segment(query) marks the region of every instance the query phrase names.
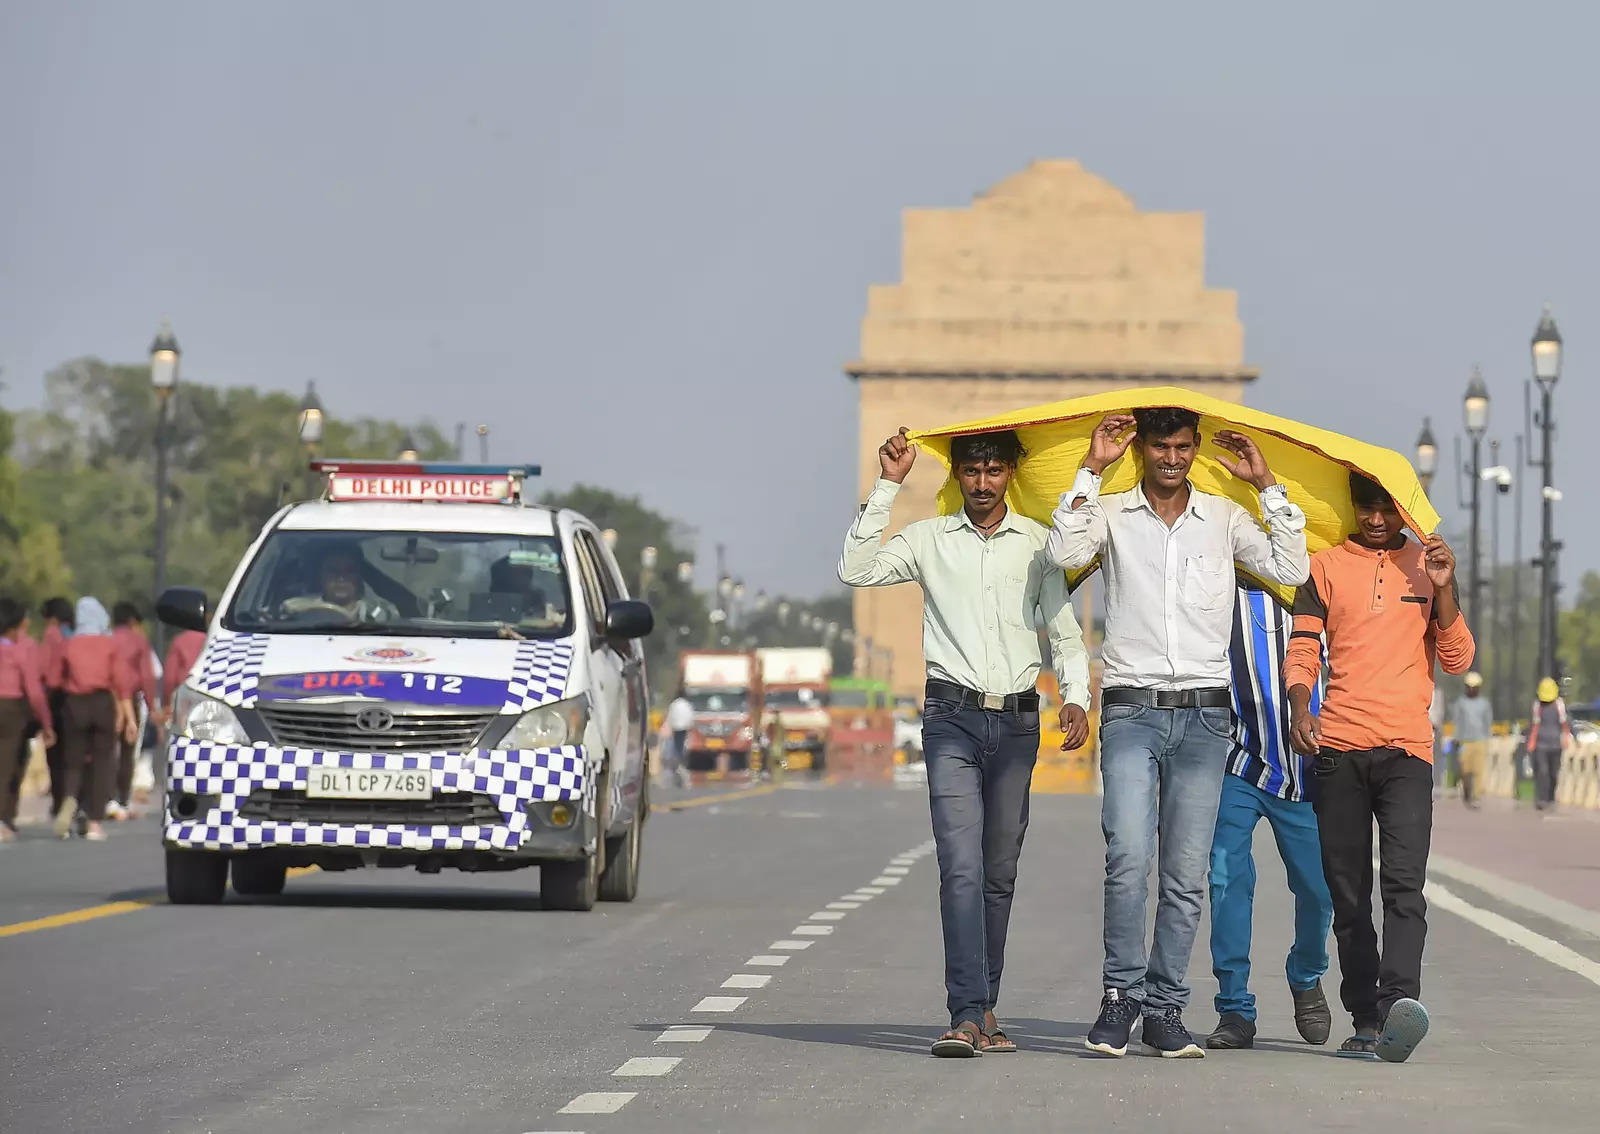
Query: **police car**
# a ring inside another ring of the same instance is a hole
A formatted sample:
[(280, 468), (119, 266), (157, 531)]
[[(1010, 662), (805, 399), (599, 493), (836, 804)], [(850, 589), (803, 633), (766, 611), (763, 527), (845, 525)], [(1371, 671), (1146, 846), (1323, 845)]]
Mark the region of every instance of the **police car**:
[(159, 598), (162, 621), (209, 634), (203, 652), (174, 701), (163, 817), (167, 891), (173, 903), (218, 903), (229, 878), (240, 895), (277, 895), (290, 868), (409, 867), (430, 875), (446, 867), (472, 871), (541, 867), (540, 900), (544, 908), (589, 909), (598, 899), (630, 901), (637, 892), (648, 789), (645, 753), (648, 702), (640, 640), (653, 630), (650, 607), (631, 600), (605, 539), (585, 516), (535, 505), (523, 493), (537, 467), (323, 460), (311, 466), (328, 478), (322, 499), (281, 509), (257, 536), (213, 610), (202, 591), (172, 587)]

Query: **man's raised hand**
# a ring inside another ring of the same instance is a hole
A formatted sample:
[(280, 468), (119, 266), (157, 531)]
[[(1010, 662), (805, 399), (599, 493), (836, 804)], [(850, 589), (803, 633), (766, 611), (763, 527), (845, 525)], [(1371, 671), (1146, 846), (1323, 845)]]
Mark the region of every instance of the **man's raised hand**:
[(1277, 483), (1258, 447), (1248, 436), (1233, 430), (1220, 430), (1214, 438), (1216, 444), (1234, 456), (1234, 461), (1221, 455), (1217, 459), (1232, 475), (1250, 484), (1260, 492)]
[(1135, 418), (1128, 414), (1112, 414), (1106, 416), (1095, 429), (1091, 437), (1090, 449), (1084, 465), (1097, 476), (1102, 475), (1105, 469), (1125, 453), (1134, 435), (1136, 424)]
[(883, 478), (896, 483), (902, 483), (914, 464), (916, 452), (915, 448), (907, 439), (908, 427), (901, 427), (897, 433), (889, 438), (879, 449), (880, 464)]

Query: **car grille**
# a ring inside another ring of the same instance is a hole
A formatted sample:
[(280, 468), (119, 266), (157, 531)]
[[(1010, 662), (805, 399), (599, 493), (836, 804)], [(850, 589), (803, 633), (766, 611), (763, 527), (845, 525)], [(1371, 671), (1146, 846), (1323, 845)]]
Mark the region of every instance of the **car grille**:
[(474, 747), (495, 713), (409, 713), (395, 706), (386, 706), (393, 714), (393, 727), (380, 733), (361, 730), (356, 723), (356, 713), (365, 706), (313, 706), (280, 704), (259, 707), (259, 713), (277, 745), (346, 752), (363, 752), (464, 751)]
[(303, 792), (289, 789), (258, 789), (240, 804), (238, 814), (245, 819), (295, 822), (424, 826), (431, 825), (483, 825), (504, 824), (506, 819), (491, 796), (468, 793), (437, 793), (430, 799), (382, 800), (309, 798)]

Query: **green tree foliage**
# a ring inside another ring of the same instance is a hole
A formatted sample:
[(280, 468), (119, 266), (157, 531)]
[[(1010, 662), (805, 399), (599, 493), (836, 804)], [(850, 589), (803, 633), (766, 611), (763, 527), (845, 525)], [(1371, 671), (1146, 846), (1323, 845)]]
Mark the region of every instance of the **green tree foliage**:
[(1560, 639), (1562, 658), (1571, 681), (1564, 693), (1569, 704), (1588, 703), (1600, 699), (1600, 573), (1589, 571), (1582, 576), (1574, 606), (1561, 614)]
[(12, 456), (15, 422), (13, 415), (0, 408), (0, 594), (16, 597), (34, 610), (45, 597), (68, 590), (71, 580), (56, 528), (43, 517), (36, 503), (30, 500), (24, 490), (22, 470)]

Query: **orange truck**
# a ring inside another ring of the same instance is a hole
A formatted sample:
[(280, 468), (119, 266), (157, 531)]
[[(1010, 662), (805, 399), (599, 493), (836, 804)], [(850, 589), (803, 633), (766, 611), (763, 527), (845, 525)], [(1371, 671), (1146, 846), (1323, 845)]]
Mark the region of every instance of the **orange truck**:
[(749, 768), (760, 722), (762, 699), (761, 669), (754, 651), (685, 651), (680, 655), (679, 682), (694, 710), (694, 723), (687, 740), (689, 770), (694, 771), (714, 770), (718, 772)]
[(828, 702), (829, 685), (832, 675), (832, 651), (823, 647), (773, 648), (756, 650), (760, 664), (765, 712), (769, 721), (774, 713), (782, 735), (786, 764), (790, 770), (822, 770), (825, 765), (831, 730)]

